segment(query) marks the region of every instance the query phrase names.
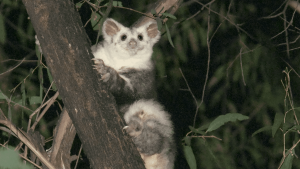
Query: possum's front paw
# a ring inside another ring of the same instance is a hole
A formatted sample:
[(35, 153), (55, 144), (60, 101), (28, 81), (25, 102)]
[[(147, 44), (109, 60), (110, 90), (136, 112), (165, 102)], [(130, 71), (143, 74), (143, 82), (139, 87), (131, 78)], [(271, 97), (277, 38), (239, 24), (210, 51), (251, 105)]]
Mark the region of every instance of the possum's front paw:
[(133, 127), (131, 126), (126, 126), (123, 128), (123, 132), (125, 129), (125, 132), (129, 135), (133, 137), (137, 135), (136, 133), (137, 133)]
[(142, 127), (139, 123), (135, 121), (131, 121), (129, 125), (124, 127), (123, 130), (125, 130), (127, 134), (128, 134), (133, 137), (136, 137), (140, 135), (142, 131)]
[(96, 69), (101, 76), (101, 80), (104, 80), (102, 81), (107, 82), (110, 78), (111, 74), (110, 73), (110, 69), (113, 69), (105, 65), (103, 60), (98, 58), (93, 58), (92, 60), (94, 61), (95, 65), (94, 64), (94, 69)]

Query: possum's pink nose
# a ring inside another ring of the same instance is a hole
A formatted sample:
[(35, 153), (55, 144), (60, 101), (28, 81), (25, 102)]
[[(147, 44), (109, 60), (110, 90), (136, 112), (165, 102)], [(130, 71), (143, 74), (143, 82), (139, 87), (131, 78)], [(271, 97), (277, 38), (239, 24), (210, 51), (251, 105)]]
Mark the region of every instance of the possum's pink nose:
[(137, 42), (136, 41), (132, 39), (133, 40), (130, 40), (129, 44), (130, 48), (134, 49), (137, 45)]

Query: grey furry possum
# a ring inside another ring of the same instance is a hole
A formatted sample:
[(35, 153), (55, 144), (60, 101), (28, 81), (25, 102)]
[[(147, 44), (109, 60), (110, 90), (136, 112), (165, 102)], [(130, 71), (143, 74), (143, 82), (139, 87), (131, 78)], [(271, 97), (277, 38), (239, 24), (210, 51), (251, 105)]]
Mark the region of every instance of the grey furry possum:
[(160, 38), (160, 33), (155, 22), (149, 22), (139, 27), (128, 28), (112, 19), (107, 19), (104, 23), (102, 29), (104, 40), (96, 46), (92, 46), (92, 50), (94, 57), (95, 69), (101, 74), (101, 78), (109, 87), (109, 89), (115, 97), (118, 105), (129, 104), (133, 103), (134, 101), (142, 98), (147, 99), (156, 98), (155, 79), (154, 74), (155, 74), (153, 61), (151, 59), (153, 51), (153, 46)]

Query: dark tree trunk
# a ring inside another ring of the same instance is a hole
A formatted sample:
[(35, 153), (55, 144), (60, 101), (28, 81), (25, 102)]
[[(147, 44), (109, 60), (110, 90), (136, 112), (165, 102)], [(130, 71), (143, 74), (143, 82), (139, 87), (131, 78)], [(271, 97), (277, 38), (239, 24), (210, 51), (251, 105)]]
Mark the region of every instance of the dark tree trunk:
[(124, 124), (118, 113), (113, 96), (108, 92), (106, 87), (100, 82), (100, 78), (92, 68), (93, 62), (90, 60), (93, 58), (84, 28), (81, 22), (79, 15), (75, 10), (74, 6), (70, 0), (23, 0), (39, 40), (49, 68), (52, 74), (66, 109), (75, 127), (83, 146), (84, 151), (88, 158), (92, 168), (137, 168), (139, 169), (144, 168), (143, 162), (135, 146), (129, 137), (124, 135), (122, 131)]

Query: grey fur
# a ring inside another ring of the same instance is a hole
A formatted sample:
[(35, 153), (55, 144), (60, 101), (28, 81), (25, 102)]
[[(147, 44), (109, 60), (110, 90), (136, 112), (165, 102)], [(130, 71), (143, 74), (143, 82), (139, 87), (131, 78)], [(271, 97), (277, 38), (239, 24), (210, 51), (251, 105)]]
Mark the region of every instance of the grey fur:
[[(101, 75), (101, 79), (108, 85), (110, 91), (115, 97), (119, 108), (130, 104), (139, 99), (149, 99), (156, 98), (155, 81), (155, 73), (153, 61), (151, 59), (153, 45), (160, 39), (160, 33), (155, 22), (149, 22), (137, 28), (136, 27), (130, 28), (125, 27), (116, 21), (109, 18), (104, 23), (102, 28), (104, 39), (100, 44), (96, 45), (91, 48), (95, 58), (93, 59), (95, 64), (94, 67)], [(126, 36), (124, 40), (122, 36)]]
[[(128, 68), (119, 73), (114, 69), (110, 67), (105, 65), (103, 61), (97, 61), (102, 63), (96, 63), (95, 67), (102, 76), (102, 78), (106, 83), (109, 87), (109, 89), (115, 97), (116, 101), (118, 105), (122, 105), (132, 103), (136, 100), (143, 99), (141, 98), (147, 99), (156, 98), (154, 71), (153, 64), (151, 64), (151, 69), (143, 69), (141, 70), (132, 68)], [(132, 88), (126, 84), (126, 81), (119, 75), (122, 75), (130, 80), (131, 85), (132, 83)], [(110, 75), (107, 79), (105, 75)]]
[[(124, 128), (126, 132), (130, 135), (137, 148), (145, 162), (146, 169), (172, 169), (174, 165), (175, 156), (176, 152), (176, 148), (173, 136), (173, 126), (170, 120), (170, 116), (163, 108), (158, 102), (151, 100), (139, 100), (128, 107), (124, 115), (125, 120), (127, 124)], [(156, 161), (151, 163), (146, 159), (151, 159), (153, 157)]]

